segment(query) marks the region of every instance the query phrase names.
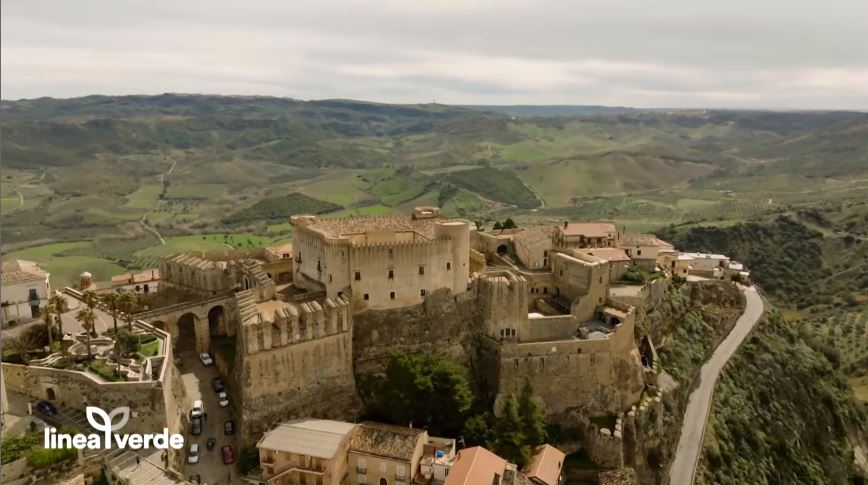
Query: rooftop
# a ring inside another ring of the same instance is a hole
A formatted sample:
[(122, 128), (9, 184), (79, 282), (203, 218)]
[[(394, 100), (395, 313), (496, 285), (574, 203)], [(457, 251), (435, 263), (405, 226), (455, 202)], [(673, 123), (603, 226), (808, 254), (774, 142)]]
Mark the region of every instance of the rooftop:
[(436, 217), (432, 218), (418, 219), (410, 215), (401, 215), (397, 216), (357, 217), (334, 219), (320, 219), (306, 227), (333, 237), (339, 237), (357, 235), (372, 232), (411, 232), (416, 233), (429, 239), (433, 239), (433, 227), (435, 223), (444, 220)]
[(638, 245), (659, 246), (662, 241), (652, 234), (632, 233), (625, 233), (622, 237), (621, 241), (623, 245)]
[(460, 450), (451, 470), (445, 481), (444, 485), (466, 485), (493, 484), (495, 475), (503, 477), (507, 464), (506, 460), (480, 446)]
[(589, 249), (584, 249), (576, 250), (582, 253), (601, 258), (611, 262), (626, 261), (631, 261), (623, 249), (613, 248), (591, 248)]
[(14, 259), (2, 263), (2, 282), (4, 285), (28, 282), (32, 281), (45, 280), (49, 274), (41, 270), (35, 262), (23, 260)]
[(138, 283), (159, 280), (160, 274), (158, 269), (150, 269), (137, 274), (129, 273), (115, 276), (111, 278), (112, 283)]
[(280, 257), (285, 254), (292, 255), (292, 250), (293, 246), (290, 242), (282, 245), (266, 247), (266, 250)]
[(350, 450), (373, 455), (401, 460), (410, 461), (422, 436), (426, 431), (422, 429), (372, 422), (362, 422), (355, 429), (350, 437)]
[(311, 419), (283, 423), (265, 433), (257, 444), (257, 448), (300, 454), (326, 459), (333, 458), (343, 441), (356, 425), (340, 421)]
[(558, 227), (565, 236), (581, 236), (595, 238), (604, 238), (609, 236), (609, 235), (617, 232), (615, 226), (610, 223), (578, 223), (568, 222)]
[(565, 454), (556, 448), (546, 444), (535, 448), (531, 463), (525, 467), (524, 473), (528, 478), (537, 480), (547, 485), (558, 485), (565, 456)]

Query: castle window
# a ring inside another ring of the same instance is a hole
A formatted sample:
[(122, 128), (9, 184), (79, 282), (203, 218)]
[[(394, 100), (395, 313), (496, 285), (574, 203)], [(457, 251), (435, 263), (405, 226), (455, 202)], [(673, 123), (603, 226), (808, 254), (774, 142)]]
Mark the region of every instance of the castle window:
[(391, 300), (395, 300), (396, 296), (396, 294), (393, 290), (391, 293), (390, 291), (390, 298)]
[(354, 276), (354, 280), (357, 281), (361, 281), (361, 273), (358, 271), (356, 271)]
[(543, 293), (546, 294), (548, 294), (548, 288), (546, 287), (543, 288)]
[(451, 262), (447, 262), (446, 265), (446, 271), (451, 270)]
[(388, 269), (388, 279), (394, 279), (394, 272), (391, 268), (389, 271)]
[(602, 275), (601, 277), (600, 275), (599, 282), (600, 283), (604, 282), (603, 281)]
[(423, 275), (425, 274), (425, 270), (424, 266), (419, 266), (419, 275)]
[(331, 274), (329, 274), (329, 283), (332, 283), (333, 282), (333, 278)]
[(421, 289), (420, 292), (420, 296), (424, 297), (425, 295), (426, 297), (426, 291), (425, 289)]
[(367, 293), (365, 293), (363, 297), (364, 300), (367, 301), (369, 300), (369, 294)]
[(559, 274), (561, 276), (563, 276), (563, 269), (560, 269)]
[(641, 256), (642, 252), (640, 248), (638, 251), (637, 249), (637, 255), (640, 256)]
[(388, 251), (389, 257), (393, 257), (394, 255), (394, 250), (390, 248)]

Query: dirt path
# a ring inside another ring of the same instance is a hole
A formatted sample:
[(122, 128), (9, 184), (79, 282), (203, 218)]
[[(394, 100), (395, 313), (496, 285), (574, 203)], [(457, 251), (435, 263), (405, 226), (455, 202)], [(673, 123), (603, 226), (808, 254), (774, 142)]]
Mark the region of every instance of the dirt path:
[[(152, 213), (159, 207), (161, 202), (158, 200), (155, 208), (145, 212), (140, 220), (140, 223), (145, 230), (155, 235), (159, 240), (161, 245), (165, 245), (166, 241), (155, 227), (148, 224), (148, 216)], [(166, 180), (173, 172), (177, 164), (177, 161), (166, 156), (167, 159), (172, 161), (172, 164), (166, 173), (160, 175), (160, 183), (162, 191), (166, 191)]]

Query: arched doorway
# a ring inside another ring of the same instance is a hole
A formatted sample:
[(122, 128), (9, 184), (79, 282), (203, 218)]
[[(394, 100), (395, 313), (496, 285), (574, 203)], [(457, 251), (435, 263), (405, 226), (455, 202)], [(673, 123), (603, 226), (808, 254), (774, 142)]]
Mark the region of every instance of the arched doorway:
[(380, 478), (379, 481), (379, 485), (388, 485), (388, 482), (386, 478)]
[(502, 256), (506, 256), (508, 252), (508, 248), (506, 244), (499, 244), (501, 245), (497, 246), (496, 251), (497, 255)]
[(47, 399), (50, 401), (52, 401), (56, 399), (56, 397), (55, 392), (53, 388), (47, 388), (46, 391)]
[(175, 347), (176, 351), (196, 351), (196, 329), (195, 331), (197, 317), (192, 313), (186, 313), (179, 318), (177, 326), (178, 328), (178, 335), (176, 339)]
[(225, 325), (225, 312), (222, 305), (216, 305), (209, 310), (208, 313), (209, 335), (213, 336), (224, 335), (228, 332)]

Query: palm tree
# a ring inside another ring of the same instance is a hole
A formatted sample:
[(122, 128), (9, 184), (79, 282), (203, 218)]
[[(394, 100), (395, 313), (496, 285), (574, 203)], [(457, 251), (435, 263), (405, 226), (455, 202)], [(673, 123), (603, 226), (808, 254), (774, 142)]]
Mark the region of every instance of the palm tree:
[(91, 333), (94, 329), (96, 316), (94, 312), (91, 308), (84, 308), (77, 313), (76, 318), (80, 323), (82, 327), (86, 332), (86, 342), (88, 357), (89, 360), (91, 357), (91, 347), (90, 343), (91, 337)]
[(98, 301), (98, 295), (92, 290), (87, 290), (82, 293), (82, 297), (89, 309), (94, 309)]
[(48, 338), (49, 354), (53, 346), (52, 328), (53, 326), (52, 315), (56, 312), (50, 299), (45, 306), (41, 310), (43, 319), (47, 330)]
[(55, 295), (50, 298), (49, 302), (53, 307), (54, 313), (58, 328), (58, 332), (61, 340), (61, 348), (63, 349), (62, 341), (63, 337), (62, 314), (69, 311), (69, 306), (65, 297), (60, 293), (55, 293)]
[(121, 296), (118, 292), (114, 291), (103, 296), (103, 300), (109, 308), (113, 319), (113, 326), (115, 339), (119, 338), (118, 337), (118, 332), (117, 319), (118, 313), (120, 309), (120, 300)]
[(126, 313), (127, 321), (130, 332), (132, 332), (132, 323), (133, 317), (132, 313), (138, 303), (138, 297), (133, 293), (128, 291), (119, 294), (119, 305)]

